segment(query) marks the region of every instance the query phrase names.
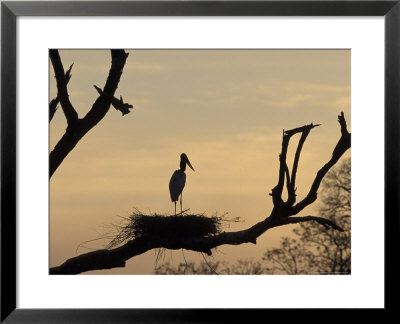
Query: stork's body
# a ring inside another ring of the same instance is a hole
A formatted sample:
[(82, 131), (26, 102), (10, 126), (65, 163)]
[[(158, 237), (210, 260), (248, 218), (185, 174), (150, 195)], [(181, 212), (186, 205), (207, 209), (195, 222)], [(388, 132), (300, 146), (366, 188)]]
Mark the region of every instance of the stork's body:
[(180, 157), (180, 169), (176, 170), (173, 174), (170, 180), (169, 184), (169, 188), (171, 200), (175, 205), (175, 216), (176, 214), (176, 203), (180, 196), (181, 215), (182, 213), (182, 193), (185, 186), (186, 180), (186, 173), (185, 175), (186, 165), (188, 165), (194, 172), (194, 170), (188, 158), (185, 153), (182, 153)]

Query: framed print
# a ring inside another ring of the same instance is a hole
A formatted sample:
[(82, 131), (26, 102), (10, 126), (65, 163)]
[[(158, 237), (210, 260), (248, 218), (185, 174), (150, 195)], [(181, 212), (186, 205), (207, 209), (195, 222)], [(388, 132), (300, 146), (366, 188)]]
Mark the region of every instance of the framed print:
[(1, 246), (1, 320), (7, 322), (109, 322), (228, 321), (273, 309), (352, 308), (392, 309), (394, 304), (391, 294), (398, 283), (391, 260), (398, 232), (399, 93), (399, 1), (222, 1), (28, 2), (6, 1), (2, 2), (1, 127), (2, 151)]

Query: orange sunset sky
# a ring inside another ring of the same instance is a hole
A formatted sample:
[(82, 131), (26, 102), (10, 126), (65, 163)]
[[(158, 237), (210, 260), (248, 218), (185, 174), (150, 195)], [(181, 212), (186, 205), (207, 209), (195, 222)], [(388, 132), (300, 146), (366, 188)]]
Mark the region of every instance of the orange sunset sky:
[[(94, 239), (110, 230), (109, 225), (129, 216), (134, 207), (146, 213), (174, 213), (174, 205), (170, 200), (168, 184), (173, 171), (179, 168), (179, 154), (186, 152), (196, 172), (186, 169), (187, 179), (183, 195), (183, 207), (194, 213), (219, 214), (228, 213), (228, 218), (241, 217), (241, 222), (231, 224), (229, 231), (245, 229), (268, 216), (272, 208), (271, 198), (268, 194), (277, 183), (282, 131), (314, 122), (322, 125), (312, 130), (303, 148), (297, 178), (297, 193), (300, 200), (308, 190), (318, 169), (328, 160), (340, 136), (337, 115), (343, 110), (351, 132), (350, 99), (350, 50), (127, 50), (129, 54), (116, 94), (134, 106), (130, 114), (123, 116), (112, 107), (103, 120), (82, 139), (50, 179), (50, 266), (58, 266), (67, 259), (106, 246), (107, 241), (93, 241), (80, 246), (82, 242)], [(93, 85), (103, 88), (110, 67), (111, 59), (110, 50), (59, 50), (65, 70), (73, 63), (72, 77), (68, 85), (70, 99), (81, 118), (89, 110), (98, 95)], [(221, 246), (208, 260), (225, 260), (229, 262), (247, 258), (260, 259), (267, 248), (278, 245), (281, 237), (290, 234), (294, 226), (283, 226), (268, 231), (258, 238), (257, 245)], [(125, 268), (91, 272), (101, 274), (152, 274), (156, 260), (155, 250), (130, 259)], [(50, 151), (65, 131), (66, 121), (60, 107), (50, 124)], [(165, 252), (158, 264), (169, 262), (176, 265), (184, 260), (180, 250)], [(56, 96), (54, 72), (50, 63), (50, 99)], [(185, 251), (186, 261), (204, 261), (199, 253)], [(318, 200), (299, 215), (317, 215)], [(292, 139), (288, 157), (290, 167), (299, 136)]]

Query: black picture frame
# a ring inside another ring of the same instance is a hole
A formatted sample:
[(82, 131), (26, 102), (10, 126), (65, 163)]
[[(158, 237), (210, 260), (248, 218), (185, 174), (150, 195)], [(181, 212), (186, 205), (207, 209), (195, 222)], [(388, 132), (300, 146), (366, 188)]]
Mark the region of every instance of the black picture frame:
[(16, 283), (16, 161), (16, 39), (17, 35), (16, 20), (19, 16), (384, 16), (385, 20), (385, 214), (385, 310), (396, 309), (395, 294), (399, 281), (392, 259), (397, 259), (396, 243), (399, 236), (399, 197), (399, 163), (400, 149), (399, 145), (400, 61), (400, 0), (390, 1), (317, 1), (122, 1), (69, 1), (5, 1), (1, 3), (1, 321), (8, 323), (84, 323), (177, 322), (186, 323), (209, 322), (237, 322), (242, 316), (258, 317), (271, 310), (213, 309), (33, 309), (16, 309), (17, 290)]

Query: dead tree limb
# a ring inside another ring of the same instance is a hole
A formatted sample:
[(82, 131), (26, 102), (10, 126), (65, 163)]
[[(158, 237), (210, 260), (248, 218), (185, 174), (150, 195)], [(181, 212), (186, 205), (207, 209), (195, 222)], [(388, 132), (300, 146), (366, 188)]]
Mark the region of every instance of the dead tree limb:
[(342, 114), (338, 116), (338, 120), (341, 127), (341, 136), (333, 152), (330, 160), (318, 171), (316, 176), (313, 182), (309, 192), (305, 198), (296, 205), (291, 208), (289, 216), (298, 214), (302, 210), (307, 206), (313, 203), (317, 198), (317, 192), (322, 181), (327, 172), (335, 165), (342, 156), (351, 146), (351, 134), (348, 132), (345, 118), (343, 112), (340, 113)]
[[(123, 100), (122, 96), (120, 96), (120, 99), (118, 99), (114, 97), (111, 102), (112, 106), (117, 110), (121, 111), (123, 116), (126, 114), (130, 113), (130, 111), (129, 109), (133, 108), (133, 106), (127, 103), (124, 103)], [(101, 89), (95, 85), (94, 86), (94, 87), (101, 96), (103, 92)]]
[(122, 99), (116, 99), (114, 95), (119, 83), (128, 55), (124, 50), (111, 50), (111, 57), (112, 61), (110, 70), (103, 90), (97, 87), (99, 95), (92, 107), (83, 118), (79, 118), (77, 113), (70, 100), (68, 92), (67, 85), (71, 77), (72, 64), (66, 74), (65, 73), (58, 50), (50, 50), (50, 58), (54, 69), (57, 86), (57, 97), (50, 102), (50, 121), (55, 112), (58, 102), (60, 103), (68, 124), (66, 131), (54, 148), (50, 154), (50, 166), (49, 175), (52, 176), (64, 159), (76, 145), (82, 137), (101, 121), (108, 111), (112, 103), (117, 109), (122, 111), (123, 115), (127, 114), (132, 106), (126, 103), (123, 103)]
[(196, 237), (188, 238), (172, 237), (167, 239), (158, 237), (144, 238), (140, 238), (132, 240), (121, 246), (111, 250), (106, 249), (89, 252), (70, 259), (61, 265), (50, 269), (50, 274), (78, 274), (86, 271), (108, 269), (119, 267), (125, 267), (126, 261), (133, 257), (144, 253), (152, 249), (163, 248), (174, 250), (184, 249), (204, 253), (211, 255), (213, 248), (223, 245), (239, 245), (245, 243), (251, 243), (255, 244), (258, 237), (269, 229), (279, 226), (309, 221), (315, 221), (322, 225), (331, 227), (336, 230), (343, 231), (338, 225), (331, 221), (320, 217), (310, 216), (305, 217), (283, 218), (273, 218), (269, 217), (264, 220), (245, 230), (234, 232), (225, 232), (215, 236), (209, 237)]
[(52, 63), (55, 74), (55, 76), (57, 83), (57, 97), (60, 103), (65, 116), (67, 120), (68, 125), (72, 125), (74, 123), (78, 120), (78, 115), (71, 102), (70, 101), (68, 92), (67, 87), (67, 75), (64, 71), (64, 69), (58, 50), (50, 50), (49, 53), (50, 59)]
[[(60, 99), (58, 92), (57, 91), (57, 96), (53, 99), (50, 101), (49, 108), (49, 121), (50, 123), (57, 109)], [(73, 65), (72, 63), (69, 68), (65, 74), (65, 86), (67, 86), (72, 75), (71, 76), (71, 72)], [(64, 72), (59, 70), (63, 70), (62, 64), (61, 63), (61, 59), (60, 62), (59, 61), (58, 65), (62, 65), (57, 68), (59, 69), (58, 73), (61, 74)], [(57, 60), (59, 59), (59, 55), (57, 59), (56, 56), (58, 55), (53, 54), (52, 55), (50, 51), (50, 56), (54, 55), (53, 56), (53, 60)]]
[[(212, 249), (222, 245), (239, 245), (245, 243), (251, 243), (256, 244), (257, 238), (268, 230), (274, 227), (310, 221), (314, 221), (323, 226), (334, 230), (343, 231), (341, 227), (332, 221), (324, 218), (315, 216), (291, 217), (315, 201), (320, 183), (325, 175), (330, 169), (350, 147), (350, 134), (347, 130), (346, 123), (343, 112), (339, 117), (339, 123), (341, 127), (341, 136), (332, 154), (331, 158), (318, 172), (307, 196), (295, 206), (296, 199), (294, 185), (301, 151), (306, 138), (311, 130), (318, 125), (311, 124), (283, 132), (282, 149), (279, 159), (280, 163), (278, 183), (272, 190), (271, 194), (274, 206), (269, 217), (244, 230), (233, 232), (226, 232), (208, 237), (171, 237), (167, 238), (157, 237), (136, 238), (119, 247), (109, 250), (99, 250), (80, 255), (70, 259), (61, 265), (50, 269), (50, 274), (78, 274), (86, 271), (106, 269), (125, 266), (125, 262), (131, 258), (155, 248), (180, 249), (185, 249), (204, 253), (211, 255)], [(290, 138), (297, 133), (302, 133), (296, 152), (291, 177), (286, 161), (286, 156)], [(287, 180), (288, 199), (284, 202), (282, 195), (285, 179)]]

